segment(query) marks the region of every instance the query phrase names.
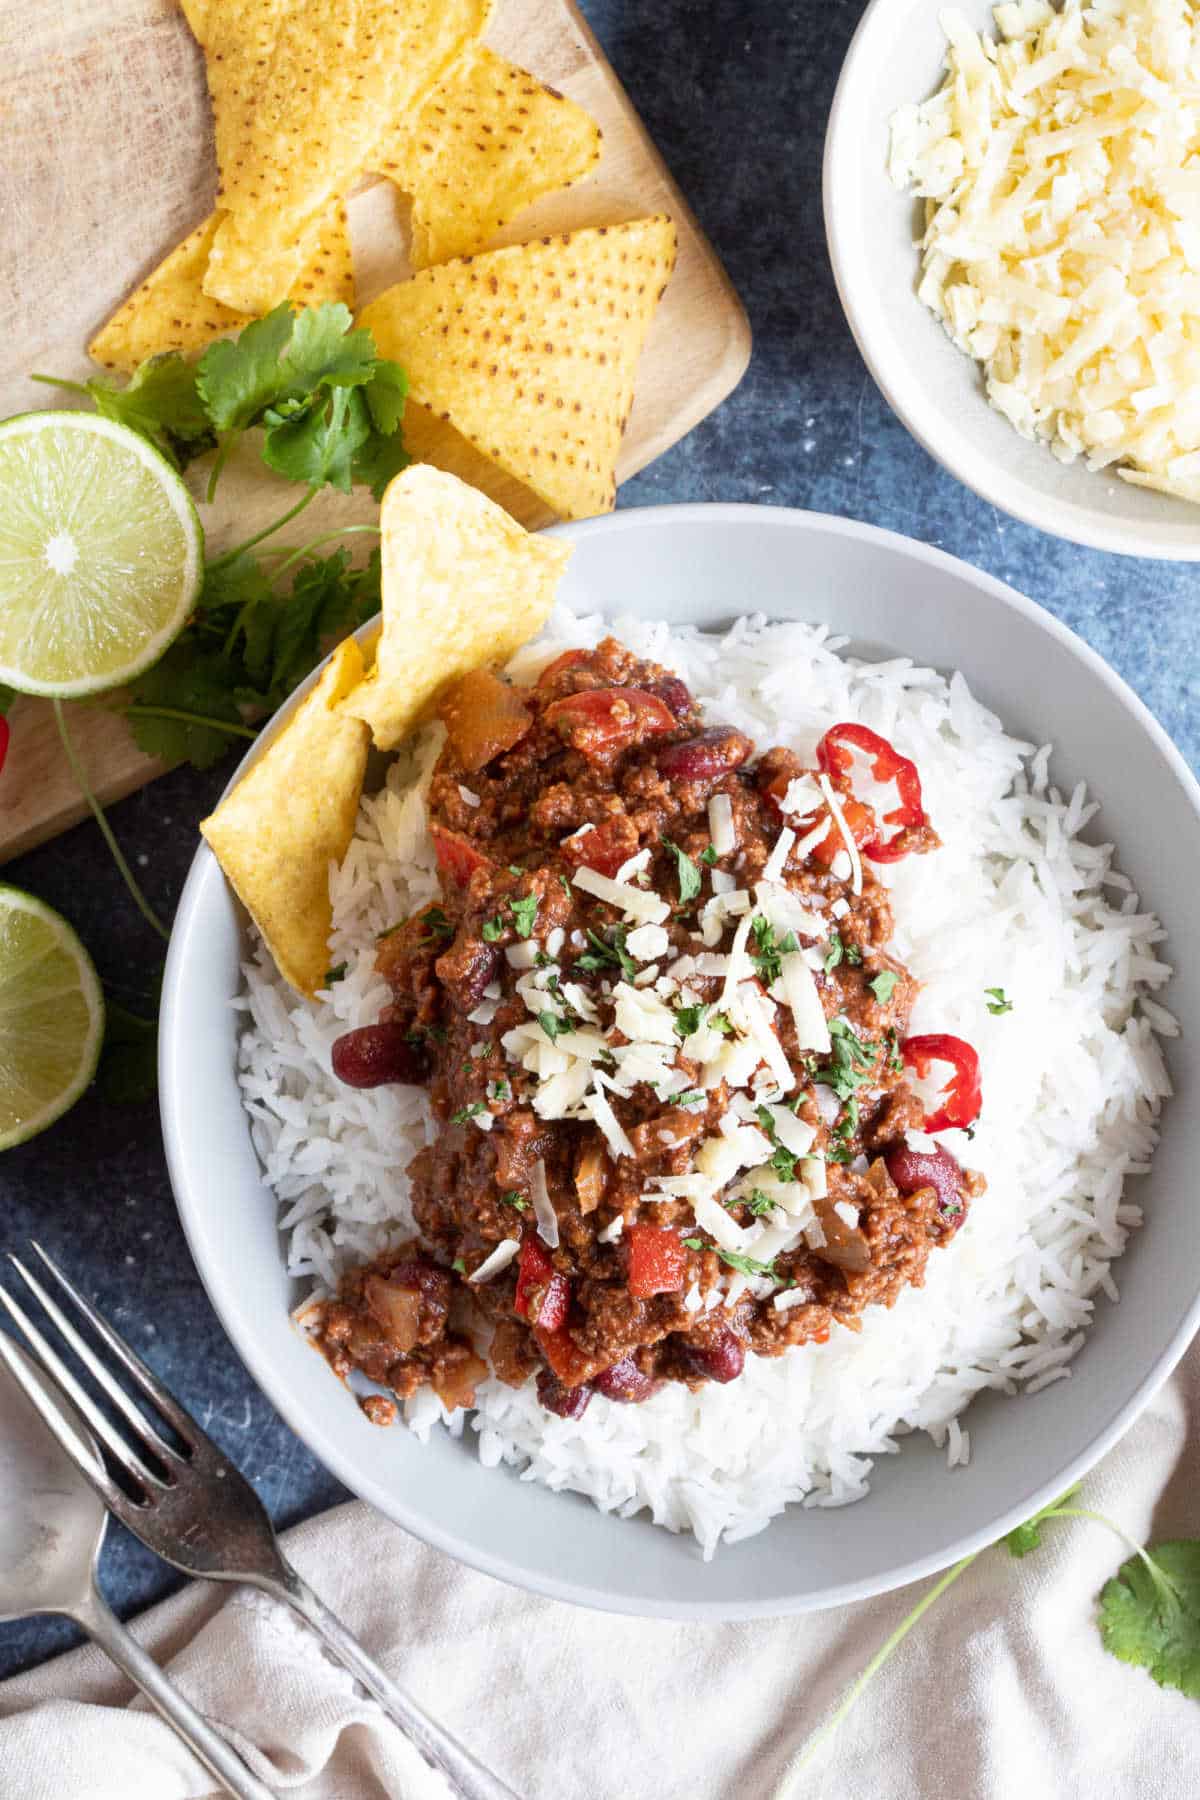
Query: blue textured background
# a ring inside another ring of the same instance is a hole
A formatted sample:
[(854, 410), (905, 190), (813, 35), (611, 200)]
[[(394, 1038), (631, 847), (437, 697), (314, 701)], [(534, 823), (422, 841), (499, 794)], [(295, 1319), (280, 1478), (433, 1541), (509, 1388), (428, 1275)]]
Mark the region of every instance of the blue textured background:
[[(1193, 764), (1200, 763), (1194, 598), (1200, 577), (1188, 569), (1085, 552), (1009, 520), (952, 480), (906, 435), (868, 378), (841, 314), (825, 254), (819, 177), (824, 126), (842, 57), (862, 8), (850, 0), (625, 0), (583, 0), (586, 14), (744, 298), (756, 340), (750, 371), (735, 395), (681, 444), (621, 491), (621, 506), (713, 499), (785, 504), (857, 517), (926, 540), (986, 568), (1041, 602), (1089, 641), (1145, 699)], [(0, 1182), (5, 1242), (16, 1246), (35, 1233), (56, 1250), (250, 1475), (278, 1523), (289, 1524), (346, 1497), (252, 1385), (207, 1303), (177, 1224), (153, 1105), (113, 1108), (90, 1097), (46, 1137), (4, 1156)], [(159, 949), (129, 904), (94, 828), (84, 825), (10, 867), (5, 875), (59, 907), (80, 928), (106, 980), (136, 992), (153, 974)], [(194, 850), (196, 824), (227, 778), (181, 770), (113, 810), (112, 819), (158, 910), (169, 916)], [(174, 1586), (175, 1577), (118, 1528), (112, 1529), (103, 1566), (106, 1589), (122, 1613), (136, 1610)], [(41, 1659), (72, 1639), (65, 1625), (40, 1620), (0, 1628), (0, 1676)]]

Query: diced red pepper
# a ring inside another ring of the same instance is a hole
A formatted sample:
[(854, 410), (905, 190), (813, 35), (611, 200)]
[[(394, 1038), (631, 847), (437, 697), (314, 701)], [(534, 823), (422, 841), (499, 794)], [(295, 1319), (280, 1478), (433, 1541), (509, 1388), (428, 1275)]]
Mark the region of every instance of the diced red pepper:
[(628, 1286), (630, 1294), (637, 1298), (648, 1298), (659, 1293), (676, 1292), (683, 1289), (688, 1258), (681, 1240), (674, 1231), (647, 1224), (634, 1224), (626, 1232), (628, 1247)]
[(519, 1316), (530, 1317), (533, 1324), (539, 1331), (556, 1332), (564, 1326), (569, 1312), (571, 1289), (568, 1277), (554, 1270), (550, 1256), (536, 1236), (530, 1235), (524, 1238), (518, 1264), (518, 1275), (514, 1306)]
[(925, 1118), (924, 1128), (928, 1133), (953, 1128), (966, 1129), (979, 1117), (982, 1101), (978, 1055), (971, 1045), (957, 1036), (936, 1033), (909, 1037), (900, 1046), (904, 1061), (923, 1079), (933, 1063), (947, 1063), (955, 1072), (941, 1090), (944, 1103)]
[(581, 836), (566, 839), (561, 846), (563, 854), (577, 866), (585, 866), (611, 879), (623, 864), (637, 852), (639, 843), (637, 828), (626, 814), (612, 816)]
[(536, 686), (542, 688), (548, 685), (560, 674), (585, 662), (591, 653), (585, 649), (580, 648), (565, 651), (544, 668), (538, 678)]
[(897, 861), (912, 849), (912, 836), (930, 825), (924, 809), (920, 778), (915, 763), (900, 754), (888, 740), (866, 727), (852, 722), (841, 722), (829, 729), (816, 748), (819, 766), (833, 779), (844, 781), (851, 767), (853, 750), (858, 749), (870, 758), (875, 779), (881, 783), (895, 782), (900, 803), (896, 809), (884, 815), (883, 822), (899, 828), (891, 838), (877, 837), (863, 845), (864, 853), (876, 862)]
[(677, 722), (669, 707), (655, 695), (637, 688), (616, 687), (581, 691), (551, 702), (543, 714), (545, 723), (573, 748), (590, 760), (606, 762), (633, 744), (676, 729)]
[(467, 886), (475, 870), (492, 866), (491, 861), (465, 837), (440, 825), (432, 825), (431, 831), (437, 863), (440, 871), (461, 887)]
[(564, 1327), (553, 1331), (537, 1329), (535, 1335), (543, 1355), (554, 1374), (564, 1387), (575, 1388), (588, 1379), (594, 1365), (594, 1358), (587, 1357)]

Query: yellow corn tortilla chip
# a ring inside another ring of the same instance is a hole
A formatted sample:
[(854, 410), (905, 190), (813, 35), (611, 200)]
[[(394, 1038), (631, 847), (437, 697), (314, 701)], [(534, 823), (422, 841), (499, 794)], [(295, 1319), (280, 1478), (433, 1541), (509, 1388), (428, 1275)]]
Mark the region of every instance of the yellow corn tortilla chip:
[(226, 875), (257, 926), (281, 973), (300, 993), (311, 995), (324, 983), (332, 915), (328, 886), (329, 861), (343, 858), (352, 838), (369, 747), (369, 731), (338, 704), (363, 678), (363, 658), (357, 641), (348, 638), (337, 649), (314, 688), (243, 778), (200, 828)]
[(410, 396), (452, 425), (494, 463), (521, 481), (563, 518), (580, 518), (607, 511), (615, 500), (615, 462), (633, 398), (636, 365), (650, 322), (674, 264), (676, 235), (670, 218), (659, 216), (537, 240), (431, 268), (390, 289), (363, 310), (359, 322), (372, 331), (381, 356), (399, 360), (408, 371)]
[(213, 105), (219, 174), (218, 205), (225, 215), (215, 237), (204, 279), (205, 293), (239, 311), (261, 315), (287, 296), (300, 270), (306, 234), (338, 194), (346, 194), (393, 121), (411, 114), (444, 71), (486, 25), (493, 0), (226, 0), (207, 7), (202, 17), (208, 84)]
[(474, 43), (442, 77), (411, 121), (401, 120), (377, 147), (369, 163), (412, 198), (410, 259), (415, 270), (476, 252), (488, 242), (510, 218), (545, 194), (570, 186), (588, 173), (600, 156), (601, 129), (581, 107), (486, 47)]
[(382, 629), (371, 674), (342, 701), (343, 710), (368, 724), (379, 749), (393, 749), (450, 684), (467, 672), (489, 663), (502, 663), (540, 629), (549, 613), (571, 549), (563, 542), (529, 534), (499, 506), (452, 475), (415, 463), (389, 483), (381, 506)]
[[(219, 335), (244, 328), (250, 319), (204, 294), (202, 281), (221, 216), (215, 212), (178, 245), (109, 319), (89, 345), (89, 354), (107, 369), (131, 373), (146, 357), (165, 351), (198, 352)], [(340, 301), (353, 308), (355, 300), (351, 247), (345, 206), (339, 202), (323, 222), (308, 258), (288, 297), (300, 305), (313, 305), (326, 301)]]

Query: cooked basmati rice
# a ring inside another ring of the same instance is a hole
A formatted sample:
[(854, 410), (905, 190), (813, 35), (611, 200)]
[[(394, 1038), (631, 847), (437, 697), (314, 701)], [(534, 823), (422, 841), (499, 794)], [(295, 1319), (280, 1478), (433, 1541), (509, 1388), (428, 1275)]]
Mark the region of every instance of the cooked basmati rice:
[[(1069, 1375), (1099, 1293), (1117, 1298), (1110, 1267), (1142, 1213), (1124, 1198), (1125, 1177), (1147, 1170), (1170, 1083), (1155, 1035), (1178, 1031), (1165, 1007), (1144, 997), (1168, 981), (1159, 923), (1111, 864), (1113, 848), (1081, 839), (1097, 807), (1081, 786), (1065, 797), (1050, 784), (1049, 750), (1011, 740), (957, 674), (949, 678), (901, 659), (868, 665), (845, 658), (827, 628), (743, 619), (723, 638), (631, 619), (576, 618), (560, 608), (543, 636), (513, 659), (513, 675), (526, 680), (566, 647), (594, 644), (609, 628), (636, 652), (672, 666), (715, 718), (810, 757), (829, 724), (850, 717), (887, 736), (917, 762), (943, 849), (881, 868), (895, 895), (895, 951), (922, 983), (911, 1029), (959, 1033), (979, 1049), (986, 1106), (973, 1138), (940, 1133), (950, 1151), (987, 1176), (988, 1188), (949, 1247), (930, 1257), (924, 1288), (904, 1290), (893, 1309), (867, 1309), (861, 1327), (771, 1361), (750, 1356), (738, 1381), (693, 1392), (675, 1383), (638, 1407), (594, 1397), (582, 1420), (550, 1416), (533, 1394), (487, 1379), (470, 1420), (484, 1465), (511, 1464), (554, 1489), (575, 1489), (624, 1517), (645, 1509), (658, 1525), (694, 1532), (705, 1554), (759, 1531), (790, 1502), (837, 1506), (866, 1495), (873, 1462), (913, 1429), (928, 1432), (957, 1467), (973, 1452), (958, 1417), (981, 1388), (1031, 1393)], [(347, 963), (346, 976), (314, 1003), (297, 999), (260, 949), (247, 967), (239, 1072), (255, 1145), (279, 1204), (291, 1273), (317, 1294), (332, 1289), (342, 1271), (412, 1232), (403, 1167), (434, 1131), (422, 1091), (401, 1087), (353, 1091), (331, 1077), (330, 1046), (345, 1029), (374, 1021), (390, 994), (373, 967), (376, 936), (438, 893), (424, 804), (439, 734), (434, 726), (393, 764), (383, 789), (364, 798), (351, 851), (330, 874), (334, 914), (330, 964)], [(427, 1389), (403, 1408), (408, 1425), (422, 1439), (440, 1423), (462, 1432)], [(1012, 1012), (989, 1015), (985, 988), (1003, 987)], [(987, 1457), (987, 1433), (976, 1427), (974, 1455)]]

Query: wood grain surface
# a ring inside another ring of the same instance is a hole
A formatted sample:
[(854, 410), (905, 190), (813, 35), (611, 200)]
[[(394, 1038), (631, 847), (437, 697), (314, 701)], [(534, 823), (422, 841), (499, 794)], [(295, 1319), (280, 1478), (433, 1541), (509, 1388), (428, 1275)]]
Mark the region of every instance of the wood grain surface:
[[(173, 0), (0, 0), (0, 115), (5, 145), (0, 164), (0, 415), (65, 402), (28, 378), (34, 370), (80, 379), (94, 372), (83, 346), (123, 297), (212, 206), (217, 178), (201, 54)], [(635, 473), (684, 435), (735, 387), (749, 359), (750, 330), (736, 294), (572, 0), (503, 0), (487, 41), (587, 108), (605, 133), (601, 162), (587, 181), (537, 204), (512, 221), (496, 244), (666, 210), (680, 233), (678, 264), (642, 355), (635, 403), (618, 466), (618, 480)], [(78, 821), (85, 809), (62, 754), (52, 713), (44, 703), (21, 698), (12, 709), (12, 747), (0, 784), (0, 862)], [(360, 304), (408, 273), (405, 206), (388, 184), (369, 177), (350, 200), (350, 219)], [(95, 705), (69, 707), (70, 728), (101, 800), (118, 800), (163, 770), (136, 750), (123, 721)], [(412, 453), (446, 466), (492, 495), (531, 528), (550, 522), (543, 503), (489, 464), (450, 428), (410, 407), (404, 431)], [(201, 508), (210, 553), (239, 540), (280, 512), (280, 487), (249, 446), (231, 461), (215, 505)], [(371, 518), (375, 502), (361, 489), (349, 498), (326, 491), (307, 509), (305, 535)], [(202, 464), (191, 479), (197, 495), (205, 475)]]

